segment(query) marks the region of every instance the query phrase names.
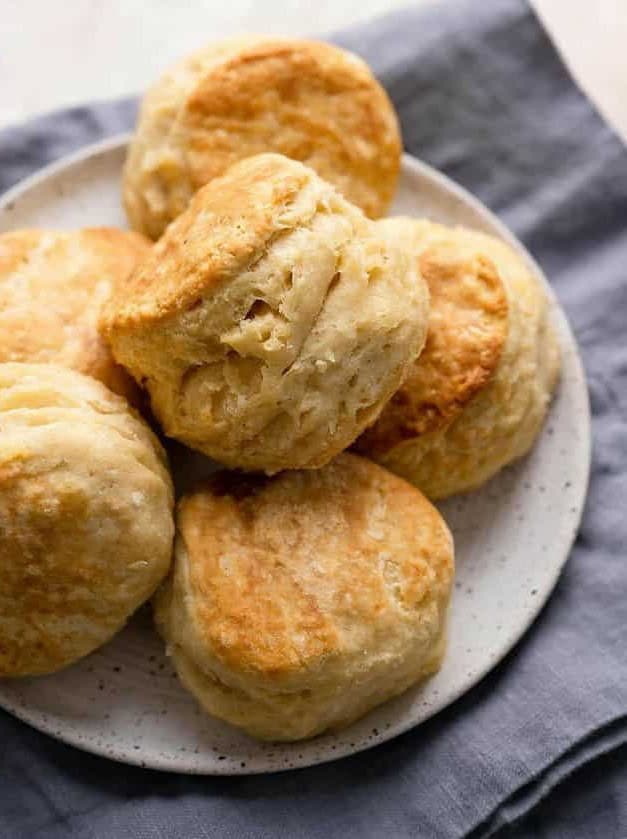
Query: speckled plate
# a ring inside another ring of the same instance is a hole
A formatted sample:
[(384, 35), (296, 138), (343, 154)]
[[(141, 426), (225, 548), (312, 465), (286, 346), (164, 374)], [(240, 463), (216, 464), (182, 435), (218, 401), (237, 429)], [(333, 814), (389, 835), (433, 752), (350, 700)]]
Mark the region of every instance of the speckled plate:
[[(589, 410), (585, 380), (573, 335), (552, 294), (552, 317), (560, 337), (563, 355), (563, 376), (541, 437), (530, 456), (504, 471), (479, 491), (439, 505), (456, 538), (457, 576), (451, 612), (449, 650), (441, 671), (430, 681), (389, 702), (343, 732), (292, 745), (263, 745), (204, 714), (179, 684), (153, 630), (146, 606), (112, 642), (65, 671), (48, 677), (0, 682), (0, 705), (33, 726), (79, 748), (132, 764), (191, 773), (232, 774), (275, 771), (314, 764), (357, 752), (395, 736), (426, 720), (475, 685), (519, 640), (546, 601), (567, 558), (580, 520), (588, 479), (590, 447)], [(27, 226), (62, 228), (104, 224), (126, 226), (120, 203), (120, 177), (127, 137), (118, 137), (87, 149), (38, 173), (7, 194), (0, 204), (0, 231)], [(502, 236), (524, 253), (522, 247), (484, 207), (456, 185), (421, 162), (406, 156), (394, 212), (425, 216), (447, 223), (458, 223)], [(190, 471), (205, 468), (196, 455), (183, 454), (181, 447), (176, 471), (183, 480)]]

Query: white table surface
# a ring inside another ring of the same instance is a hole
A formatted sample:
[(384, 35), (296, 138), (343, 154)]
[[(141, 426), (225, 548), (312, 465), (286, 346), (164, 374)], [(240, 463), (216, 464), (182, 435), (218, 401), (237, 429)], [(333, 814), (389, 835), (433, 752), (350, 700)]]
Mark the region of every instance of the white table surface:
[[(42, 112), (85, 101), (110, 98), (144, 89), (170, 61), (207, 41), (242, 31), (299, 34), (329, 32), (406, 4), (407, 0), (302, 0), (118, 0), (3, 0), (0, 27), (0, 128)], [(610, 122), (627, 138), (627, 0), (531, 0), (576, 77)], [(417, 0), (422, 3), (441, 0)]]

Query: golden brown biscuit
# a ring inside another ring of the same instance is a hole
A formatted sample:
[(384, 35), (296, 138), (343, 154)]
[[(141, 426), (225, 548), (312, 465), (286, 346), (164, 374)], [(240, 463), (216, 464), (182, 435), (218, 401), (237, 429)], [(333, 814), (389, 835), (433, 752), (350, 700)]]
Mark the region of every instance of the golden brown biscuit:
[(98, 333), (97, 323), (103, 303), (109, 297), (112, 283), (125, 281), (138, 262), (149, 253), (151, 243), (138, 234), (111, 228), (93, 228), (67, 232), (27, 229), (0, 234), (0, 361), (49, 362), (72, 368), (98, 379), (111, 389), (136, 403), (138, 392), (133, 380), (114, 360)]
[(124, 202), (132, 228), (158, 239), (169, 222), (184, 210), (194, 192), (241, 159), (264, 152), (277, 152), (306, 163), (373, 219), (384, 214), (394, 195), (400, 166), (401, 140), (395, 112), (386, 94), (362, 60), (340, 48), (320, 42), (251, 35), (208, 45), (170, 69), (145, 96), (124, 171)]
[(376, 416), (397, 387), (425, 341), (429, 296), (412, 254), (403, 251), (309, 168), (279, 155), (265, 154), (241, 162), (198, 192), (187, 211), (174, 222), (130, 280), (123, 295), (113, 295), (101, 324), (116, 357), (149, 391), (154, 412), (168, 434), (232, 467), (267, 470), (320, 467), (351, 443)]
[(506, 244), (490, 236), (460, 228), (451, 229), (430, 222), (401, 218), (377, 223), (418, 255), (421, 272), (429, 285), (431, 300), (429, 331), (425, 348), (401, 387), (373, 425), (358, 439), (355, 448), (418, 486), (430, 498), (437, 499), (478, 487), (505, 465), (528, 452), (541, 428), (558, 376), (560, 363), (558, 344), (549, 323), (546, 293), (520, 257)]
[(295, 740), (347, 725), (376, 706), (438, 670), (445, 650), (445, 621), (454, 570), (452, 538), (442, 518), (420, 492), (375, 464), (345, 453), (319, 471), (287, 472), (270, 479), (221, 473), (180, 502), (173, 572), (155, 598), (155, 617), (182, 682), (210, 713), (262, 739)]
[(123, 400), (93, 379), (57, 365), (9, 363), (0, 364), (0, 676), (26, 676), (53, 672), (79, 659), (113, 637), (139, 605), (149, 598), (170, 567), (173, 531), (172, 488), (164, 454), (155, 436)]

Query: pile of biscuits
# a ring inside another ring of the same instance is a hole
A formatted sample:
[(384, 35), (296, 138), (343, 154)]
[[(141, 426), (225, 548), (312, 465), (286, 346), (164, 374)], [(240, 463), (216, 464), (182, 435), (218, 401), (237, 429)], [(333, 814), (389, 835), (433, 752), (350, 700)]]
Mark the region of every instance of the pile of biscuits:
[[(110, 640), (139, 606), (152, 596), (156, 622), (181, 681), (209, 713), (264, 739), (294, 740), (343, 726), (438, 670), (445, 650), (447, 612), (454, 571), (453, 544), (448, 528), (431, 501), (474, 489), (533, 446), (558, 378), (559, 353), (542, 284), (509, 245), (481, 233), (410, 218), (383, 218), (396, 191), (402, 144), (394, 107), (363, 61), (336, 47), (318, 42), (250, 36), (212, 45), (171, 68), (145, 96), (123, 175), (123, 199), (132, 230), (12, 231), (0, 238), (0, 677), (51, 674)], [(212, 459), (224, 467), (174, 502), (173, 485), (160, 433)]]

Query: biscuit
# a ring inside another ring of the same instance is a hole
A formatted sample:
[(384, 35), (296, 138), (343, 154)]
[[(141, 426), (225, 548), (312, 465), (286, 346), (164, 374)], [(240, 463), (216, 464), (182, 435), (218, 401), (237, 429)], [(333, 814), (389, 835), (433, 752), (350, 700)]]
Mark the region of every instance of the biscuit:
[(102, 327), (116, 357), (150, 393), (153, 411), (167, 434), (231, 467), (272, 472), (288, 468), (319, 468), (355, 440), (393, 394), (425, 341), (428, 316), (428, 292), (415, 260), (310, 169), (281, 155), (265, 154), (241, 162), (198, 192), (186, 212), (177, 218), (125, 286), (124, 295), (113, 295), (103, 314)]
[(108, 298), (113, 282), (124, 282), (136, 264), (149, 253), (150, 243), (138, 234), (110, 228), (93, 228), (66, 232), (29, 229), (13, 231), (0, 235), (0, 362), (45, 362), (70, 367), (98, 379), (114, 391), (137, 404), (138, 392), (133, 380), (113, 359), (96, 328), (103, 302)]
[(416, 485), (432, 500), (477, 488), (507, 464), (527, 453), (540, 431), (559, 373), (560, 361), (558, 343), (549, 322), (547, 295), (538, 280), (511, 247), (491, 236), (460, 228), (450, 229), (428, 222), (399, 218), (378, 222), (418, 255), (421, 272), (430, 287), (431, 303), (429, 327), (426, 347), (402, 385), (376, 421), (357, 441), (355, 448)]
[(345, 726), (438, 670), (444, 654), (446, 614), (454, 570), (452, 537), (439, 513), (416, 489), (370, 461), (344, 453), (322, 470), (285, 472), (272, 478), (221, 473), (179, 502), (173, 572), (155, 597), (155, 618), (180, 679), (210, 714), (241, 728), (257, 738), (273, 740), (295, 740)]
[(140, 604), (150, 597), (170, 568), (173, 535), (172, 488), (164, 454), (155, 436), (124, 400), (95, 380), (57, 365), (8, 363), (0, 365), (0, 676), (29, 676), (53, 672), (81, 658), (111, 638)]
[(241, 159), (264, 152), (277, 152), (307, 164), (372, 218), (383, 216), (393, 198), (398, 178), (402, 146), (397, 119), (391, 102), (364, 62), (343, 49), (321, 42), (272, 37), (250, 36), (209, 45), (168, 70), (144, 98), (124, 170), (123, 195), (130, 226), (156, 240), (170, 221), (184, 210), (194, 192)]

